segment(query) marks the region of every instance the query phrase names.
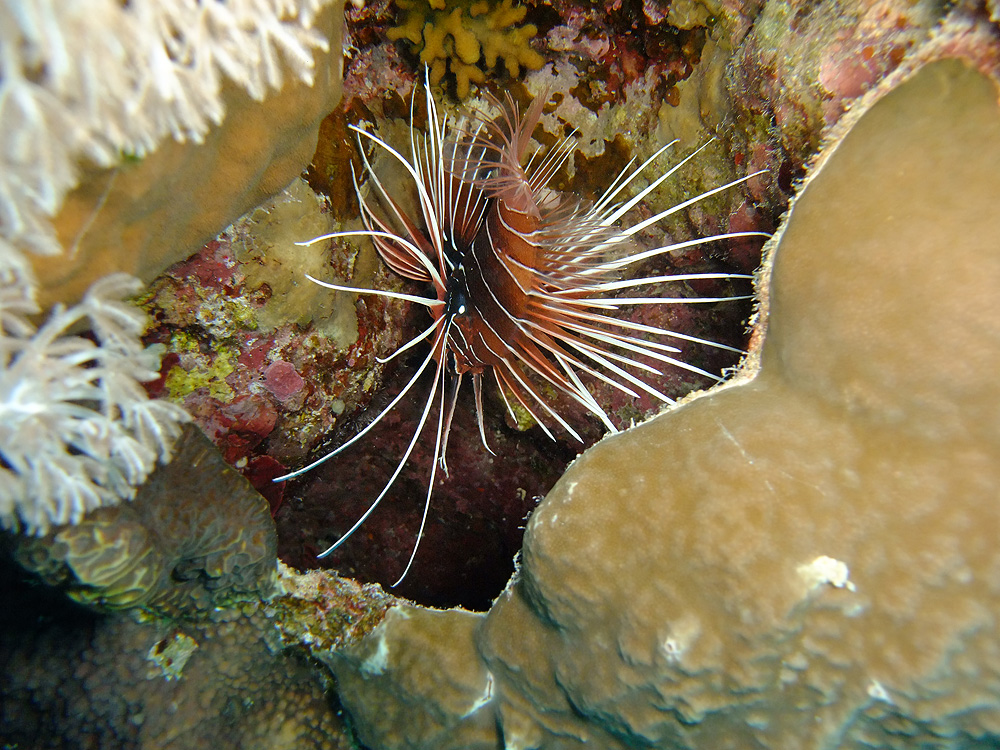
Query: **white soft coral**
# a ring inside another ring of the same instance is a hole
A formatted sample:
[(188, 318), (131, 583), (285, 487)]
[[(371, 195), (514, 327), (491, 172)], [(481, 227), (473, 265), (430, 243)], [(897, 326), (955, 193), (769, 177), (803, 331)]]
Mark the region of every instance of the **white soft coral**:
[[(78, 522), (86, 511), (131, 498), (159, 460), (166, 462), (181, 422), (190, 419), (181, 408), (168, 402), (149, 399), (138, 382), (157, 378), (158, 353), (142, 345), (143, 313), (121, 299), (138, 291), (138, 281), (124, 274), (114, 274), (95, 283), (81, 303), (70, 308), (56, 306), (45, 323), (36, 329), (26, 317), (35, 311), (14, 268), (0, 273), (0, 525), (42, 535), (50, 526)], [(87, 322), (95, 340), (70, 333)]]

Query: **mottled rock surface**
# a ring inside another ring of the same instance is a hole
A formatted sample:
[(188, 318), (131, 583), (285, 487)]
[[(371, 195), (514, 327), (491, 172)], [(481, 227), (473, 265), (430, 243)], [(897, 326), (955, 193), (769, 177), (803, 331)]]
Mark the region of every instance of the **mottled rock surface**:
[(102, 616), (66, 608), (65, 602), (37, 602), (29, 590), (1, 582), (4, 594), (17, 596), (20, 606), (0, 616), (0, 746), (24, 748), (72, 750), (97, 747), (119, 750), (189, 750), (195, 748), (267, 748), (277, 750), (344, 750), (353, 747), (316, 671), (300, 653), (283, 651), (275, 626), (258, 604), (249, 603), (214, 613), (206, 621), (146, 621), (126, 615)]

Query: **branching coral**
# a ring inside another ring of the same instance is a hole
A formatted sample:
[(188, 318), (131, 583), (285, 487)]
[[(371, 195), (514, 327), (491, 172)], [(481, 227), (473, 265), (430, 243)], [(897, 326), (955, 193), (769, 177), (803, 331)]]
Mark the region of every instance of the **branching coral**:
[(407, 39), (423, 63), (430, 66), (432, 84), (438, 84), (448, 69), (456, 77), (458, 98), (466, 98), (471, 83), (485, 83), (485, 73), (497, 65), (501, 58), (511, 76), (518, 76), (521, 67), (538, 70), (543, 62), (541, 55), (529, 47), (529, 41), (538, 31), (533, 24), (518, 25), (525, 19), (526, 7), (513, 5), (512, 0), (504, 0), (496, 5), (485, 0), (397, 0), (397, 5), (403, 13), (402, 23), (388, 32), (389, 39)]
[[(0, 516), (0, 525), (10, 528), (22, 527), (29, 533), (45, 533), (49, 526), (77, 522), (86, 511), (130, 497), (159, 460), (170, 458), (170, 445), (187, 413), (171, 403), (149, 399), (139, 382), (158, 377), (159, 355), (138, 340), (146, 316), (121, 298), (137, 291), (135, 280), (123, 274), (110, 275), (93, 286), (81, 303), (68, 309), (57, 306), (44, 324), (36, 328), (27, 317), (36, 311), (15, 273), (0, 275)], [(69, 333), (76, 325), (89, 321), (95, 340)]]

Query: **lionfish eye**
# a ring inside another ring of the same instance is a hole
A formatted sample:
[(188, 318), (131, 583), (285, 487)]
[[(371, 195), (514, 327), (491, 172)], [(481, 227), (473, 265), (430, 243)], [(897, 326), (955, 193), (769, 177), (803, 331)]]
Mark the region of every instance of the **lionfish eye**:
[(468, 294), (463, 265), (458, 263), (448, 280), (444, 314), (449, 317), (465, 315), (468, 309)]
[(464, 289), (457, 287), (449, 290), (446, 298), (445, 311), (446, 316), (451, 317), (465, 315), (468, 309), (468, 302), (467, 295)]

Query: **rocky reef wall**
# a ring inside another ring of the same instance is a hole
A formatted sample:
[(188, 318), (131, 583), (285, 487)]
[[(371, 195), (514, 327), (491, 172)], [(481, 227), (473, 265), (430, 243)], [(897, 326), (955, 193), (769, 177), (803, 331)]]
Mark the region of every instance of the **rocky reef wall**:
[(993, 201), (1000, 187), (1000, 113), (996, 83), (962, 62), (946, 59), (900, 74), (849, 116), (814, 167), (775, 241), (760, 283), (766, 302), (753, 359), (738, 381), (695, 398), (626, 433), (607, 438), (575, 462), (530, 519), (519, 573), (486, 616), (394, 609), (371, 637), (333, 657), (334, 670), (363, 740), (373, 748), (418, 747), (601, 748), (986, 747), (995, 742), (1000, 716), (1000, 671), (995, 636), (1000, 609), (1000, 533), (997, 357), (1000, 353), (998, 220)]

